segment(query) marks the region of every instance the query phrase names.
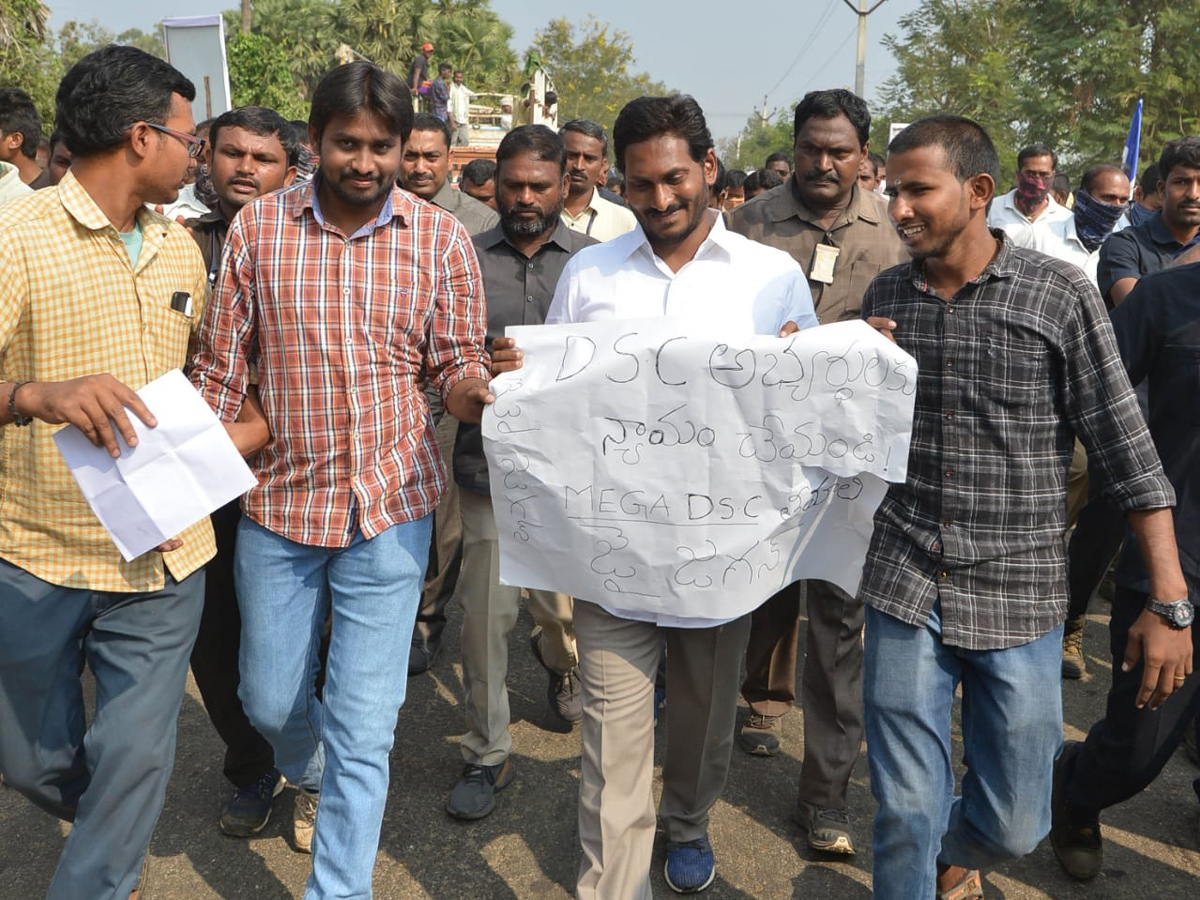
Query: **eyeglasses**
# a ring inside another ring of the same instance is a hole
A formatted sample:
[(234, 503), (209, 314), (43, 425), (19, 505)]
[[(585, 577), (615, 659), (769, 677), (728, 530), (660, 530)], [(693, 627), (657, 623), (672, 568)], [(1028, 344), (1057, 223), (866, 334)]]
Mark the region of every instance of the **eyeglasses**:
[(177, 138), (184, 142), (188, 150), (189, 157), (194, 159), (199, 157), (203, 150), (205, 145), (205, 141), (196, 137), (193, 135), (182, 132), (157, 124), (146, 122), (147, 127), (163, 133)]

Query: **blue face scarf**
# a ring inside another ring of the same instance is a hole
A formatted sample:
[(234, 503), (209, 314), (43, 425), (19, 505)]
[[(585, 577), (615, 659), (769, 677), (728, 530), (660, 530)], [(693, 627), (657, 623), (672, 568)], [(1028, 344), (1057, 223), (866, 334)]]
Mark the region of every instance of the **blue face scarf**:
[(1131, 225), (1136, 226), (1141, 225), (1155, 215), (1156, 211), (1148, 209), (1135, 202), (1129, 205), (1129, 216)]
[(1117, 221), (1127, 210), (1127, 204), (1111, 204), (1102, 202), (1090, 196), (1086, 191), (1080, 189), (1075, 192), (1074, 216), (1077, 235), (1089, 253), (1095, 251), (1110, 234)]

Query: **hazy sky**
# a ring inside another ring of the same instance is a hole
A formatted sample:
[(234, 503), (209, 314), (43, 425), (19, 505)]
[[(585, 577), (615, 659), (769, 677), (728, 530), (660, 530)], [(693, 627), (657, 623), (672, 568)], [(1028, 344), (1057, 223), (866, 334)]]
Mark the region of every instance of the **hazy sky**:
[[(492, 0), (492, 8), (515, 28), (513, 48), (523, 54), (536, 31), (552, 18), (565, 16), (576, 22), (590, 13), (631, 35), (639, 68), (672, 88), (692, 93), (704, 109), (715, 137), (735, 135), (767, 94), (767, 109), (772, 112), (788, 106), (810, 89), (854, 86), (857, 18), (842, 0), (795, 0), (791, 2), (740, 4), (710, 0), (606, 0), (602, 4), (572, 0)], [(162, 16), (210, 14), (235, 5), (231, 0), (157, 0), (152, 7), (140, 0), (46, 0), (52, 11), (51, 26), (56, 28), (69, 19), (94, 19), (117, 32), (133, 26), (148, 31)], [(896, 31), (898, 17), (919, 7), (921, 0), (886, 0), (868, 19), (866, 97), (873, 100), (877, 86), (893, 72), (893, 61), (880, 39), (887, 33)]]

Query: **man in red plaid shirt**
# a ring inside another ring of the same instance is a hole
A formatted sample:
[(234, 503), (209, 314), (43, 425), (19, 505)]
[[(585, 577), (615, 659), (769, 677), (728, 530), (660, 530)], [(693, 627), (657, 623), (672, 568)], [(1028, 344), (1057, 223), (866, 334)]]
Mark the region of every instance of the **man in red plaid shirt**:
[[(243, 624), (241, 696), (253, 725), (272, 742), (279, 770), (298, 788), (294, 832), (295, 847), (315, 854), (305, 898), (368, 898), (388, 782), (388, 756), (405, 691), (407, 656), (429, 547), (432, 512), (446, 484), (422, 387), (426, 379), (441, 393), (447, 410), (461, 421), (478, 422), (487, 402), (486, 312), (478, 264), (469, 234), (452, 216), (394, 187), (403, 148), (413, 122), (411, 97), (399, 78), (362, 61), (337, 68), (324, 78), (313, 97), (309, 129), (322, 161), (315, 179), (245, 206), (229, 229), (218, 284), (201, 330), (193, 380), (223, 420), (232, 420), (243, 402), (253, 369), (272, 437), (256, 460), (259, 484), (244, 497), (235, 568)], [(318, 641), (328, 611), (334, 619), (322, 702), (315, 695)]]

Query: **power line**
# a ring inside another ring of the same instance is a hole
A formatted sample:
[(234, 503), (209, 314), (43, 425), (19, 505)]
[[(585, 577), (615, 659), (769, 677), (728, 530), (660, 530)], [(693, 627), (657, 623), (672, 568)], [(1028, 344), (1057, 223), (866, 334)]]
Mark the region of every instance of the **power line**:
[(847, 34), (841, 43), (824, 63), (817, 67), (818, 72), (823, 71), (839, 54), (852, 37), (854, 37), (857, 31), (857, 25), (855, 25)]
[(829, 19), (838, 0), (829, 0), (828, 5), (818, 19), (816, 24), (810, 32), (807, 40), (802, 46), (784, 73), (776, 83), (764, 96), (768, 97), (777, 90), (792, 72), (814, 43), (820, 32)]

